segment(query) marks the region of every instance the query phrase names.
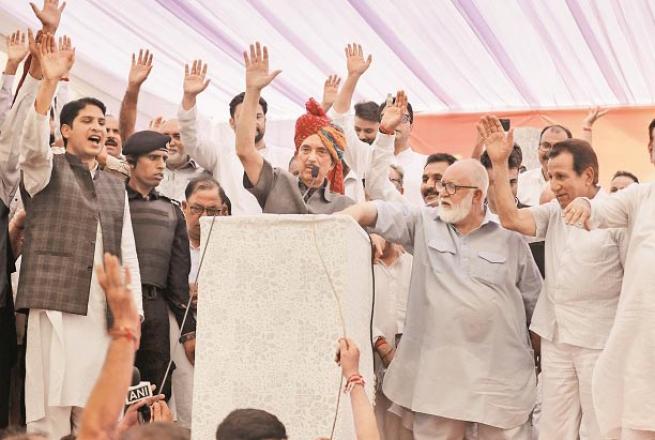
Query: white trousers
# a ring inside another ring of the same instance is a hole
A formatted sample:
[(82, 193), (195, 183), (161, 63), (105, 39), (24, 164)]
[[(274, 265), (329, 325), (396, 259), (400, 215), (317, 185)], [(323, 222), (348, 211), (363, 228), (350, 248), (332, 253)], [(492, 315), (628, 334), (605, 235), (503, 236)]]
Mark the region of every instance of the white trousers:
[(554, 343), (542, 338), (541, 349), (542, 358), (541, 363), (542, 367), (543, 399), (539, 424), (539, 438), (543, 440), (577, 440), (582, 432), (584, 437), (591, 440), (602, 439), (594, 410), (591, 389), (593, 369), (602, 350), (590, 349), (559, 343)]
[(78, 407), (60, 407), (46, 406), (45, 411), (45, 417), (35, 421), (27, 423), (27, 433), (42, 433), (47, 434), (48, 438), (52, 440), (58, 440), (72, 433), (75, 434), (78, 432), (83, 409)]
[(403, 426), (401, 417), (389, 410), (392, 404), (392, 403), (380, 390), (376, 391), (374, 411), (381, 440), (412, 440), (412, 431)]
[(471, 422), (449, 419), (427, 414), (419, 413), (415, 413), (413, 426), (414, 440), (464, 440), (467, 428), (472, 425), (477, 425), (477, 440), (529, 440), (530, 435), (529, 422), (515, 428), (505, 429), (482, 424), (475, 424)]
[(171, 358), (175, 364), (176, 368), (170, 378), (172, 387), (172, 395), (169, 403), (171, 410), (176, 416), (177, 424), (185, 428), (191, 428), (193, 396), (194, 374), (194, 367), (187, 358), (183, 346), (178, 342), (179, 334), (179, 326), (173, 314), (169, 311)]

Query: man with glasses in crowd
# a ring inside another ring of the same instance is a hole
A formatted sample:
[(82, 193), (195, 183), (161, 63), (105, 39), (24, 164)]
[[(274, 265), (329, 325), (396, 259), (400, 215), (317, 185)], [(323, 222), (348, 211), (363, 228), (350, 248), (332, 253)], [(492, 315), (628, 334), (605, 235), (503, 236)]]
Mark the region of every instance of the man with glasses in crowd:
[(451, 165), (436, 185), (439, 192), (439, 208), (416, 208), (408, 204), (378, 201), (352, 206), (343, 212), (389, 241), (401, 244), (419, 263), (413, 264), (403, 339), (385, 376), (383, 392), (393, 403), (415, 412), (413, 430), (415, 440), (463, 438), (468, 426), (477, 425), (479, 439), (527, 439), (529, 434), (527, 422), (535, 401), (535, 384), (534, 361), (528, 335), (528, 324), (543, 282), (527, 245), (519, 234), (504, 229), (493, 220), (484, 206), (489, 182), (487, 172), (477, 160), (467, 159)]

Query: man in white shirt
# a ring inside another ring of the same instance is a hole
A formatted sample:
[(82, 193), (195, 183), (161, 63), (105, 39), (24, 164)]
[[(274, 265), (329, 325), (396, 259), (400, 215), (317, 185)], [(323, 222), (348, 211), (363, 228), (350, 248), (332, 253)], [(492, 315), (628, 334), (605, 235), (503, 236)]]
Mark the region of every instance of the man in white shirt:
[(609, 197), (590, 200), (583, 198), (577, 199), (567, 207), (564, 214), (567, 224), (579, 227), (597, 228), (626, 228), (629, 239), (621, 298), (615, 321), (606, 346), (595, 367), (593, 381), (593, 397), (602, 434), (608, 438), (626, 440), (650, 440), (655, 438), (655, 421), (653, 417), (655, 405), (655, 384), (652, 373), (655, 368), (655, 328), (652, 324), (655, 320), (655, 224), (655, 183), (642, 184), (630, 186)]
[[(359, 141), (355, 141), (348, 133), (354, 133), (353, 123), (345, 116), (349, 110), (354, 92), (358, 81), (370, 66), (373, 58), (369, 55), (365, 60), (361, 45), (354, 44), (347, 47), (346, 52), (348, 74), (334, 104), (330, 114), (335, 124), (341, 126), (347, 136), (348, 146), (345, 152), (345, 160), (357, 174), (367, 179), (366, 173), (370, 165), (372, 149), (368, 142), (362, 142), (357, 135)], [(413, 109), (408, 102), (405, 114), (400, 124), (395, 128), (394, 132), (383, 133), (389, 135), (395, 134), (394, 149), (394, 163), (402, 166), (405, 171), (405, 196), (409, 201), (417, 206), (422, 206), (423, 202), (420, 191), (421, 177), (425, 164), (426, 156), (416, 152), (409, 146), (409, 139), (413, 123)], [(384, 115), (384, 108), (388, 105), (385, 101), (380, 107), (380, 116)], [(367, 141), (371, 139), (368, 135)]]
[(535, 374), (527, 327), (542, 282), (527, 245), (520, 235), (502, 228), (490, 218), (484, 206), (488, 184), (487, 171), (476, 160), (468, 159), (456, 163), (447, 169), (440, 183), (440, 206), (417, 208), (404, 204), (375, 201), (351, 207), (343, 211), (364, 226), (371, 227), (385, 239), (400, 244), (414, 256), (405, 326), (402, 341), (386, 374), (382, 391), (392, 402), (415, 412), (413, 428), (414, 438), (420, 440), (463, 439), (468, 426), (477, 425), (479, 439), (527, 439), (529, 435), (528, 419), (535, 401)]
[[(244, 168), (236, 153), (235, 145), (218, 145), (210, 141), (208, 130), (200, 130), (197, 115), (196, 98), (209, 85), (209, 80), (205, 80), (207, 69), (200, 60), (196, 60), (193, 67), (201, 67), (193, 69), (186, 68), (184, 83), (184, 93), (182, 102), (178, 112), (178, 118), (181, 129), (181, 139), (190, 155), (202, 167), (210, 172), (221, 184), (232, 203), (233, 215), (254, 214), (261, 213), (262, 210), (256, 199), (243, 185)], [(280, 148), (267, 147), (264, 137), (266, 125), (267, 102), (260, 97), (256, 118), (257, 126), (255, 137), (255, 145), (261, 155), (275, 167), (286, 169), (293, 154), (293, 150), (284, 151)], [(230, 125), (234, 128), (240, 116), (243, 104), (244, 92), (234, 97), (230, 104)], [(196, 75), (197, 70), (202, 73)]]
[(606, 343), (613, 324), (623, 279), (623, 255), (625, 229), (614, 229), (589, 233), (566, 225), (562, 215), (563, 209), (577, 197), (581, 196), (595, 199), (609, 197), (598, 188), (598, 161), (595, 153), (587, 141), (573, 139), (560, 142), (550, 149), (547, 164), (551, 187), (558, 200), (544, 205), (521, 209), (517, 207), (509, 182), (508, 158), (513, 149), (513, 131), (506, 136), (497, 118), (486, 116), (478, 125), (493, 164), (495, 203), (498, 215), (504, 227), (538, 239), (545, 239), (545, 263), (546, 281), (535, 310), (530, 329), (541, 337), (543, 399), (539, 430), (541, 439), (577, 440), (582, 429), (590, 439), (602, 439), (592, 398), (592, 374), (596, 363)]

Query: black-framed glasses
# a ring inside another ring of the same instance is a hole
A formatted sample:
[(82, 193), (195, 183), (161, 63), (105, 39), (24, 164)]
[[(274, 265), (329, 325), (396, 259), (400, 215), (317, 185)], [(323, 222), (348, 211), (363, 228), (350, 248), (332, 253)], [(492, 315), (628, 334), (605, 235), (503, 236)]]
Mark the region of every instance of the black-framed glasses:
[(456, 183), (448, 182), (438, 181), (435, 186), (439, 193), (444, 193), (450, 196), (455, 195), (458, 189), (479, 189), (475, 186), (461, 185), (454, 184)]
[(189, 208), (191, 212), (196, 215), (202, 215), (206, 213), (207, 216), (227, 216), (227, 207), (224, 206), (220, 208), (215, 208), (205, 207), (198, 205), (191, 205)]
[(552, 148), (554, 144), (552, 144), (548, 142), (542, 142), (539, 144), (539, 148), (544, 151), (550, 151)]

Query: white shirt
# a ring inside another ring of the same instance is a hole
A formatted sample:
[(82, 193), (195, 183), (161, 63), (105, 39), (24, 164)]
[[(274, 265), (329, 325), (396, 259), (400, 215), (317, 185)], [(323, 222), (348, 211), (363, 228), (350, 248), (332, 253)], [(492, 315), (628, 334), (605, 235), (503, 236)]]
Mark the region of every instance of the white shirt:
[(0, 86), (0, 125), (4, 122), (5, 118), (11, 107), (13, 95), (12, 91), (15, 75), (2, 74), (2, 83)]
[(608, 197), (592, 200), (592, 225), (604, 228), (627, 228), (628, 246), (622, 290), (614, 324), (605, 348), (595, 366), (592, 389), (597, 418), (602, 433), (612, 438), (618, 438), (620, 427), (655, 432), (655, 382), (652, 377), (655, 367), (655, 183), (632, 185)]
[(172, 170), (167, 167), (164, 170), (164, 177), (156, 189), (161, 194), (169, 198), (180, 202), (186, 199), (185, 195), (186, 187), (191, 180), (202, 175), (205, 171), (194, 161), (191, 158), (187, 163), (176, 169)]
[(386, 135), (380, 132), (376, 139), (376, 145), (372, 152), (370, 164), (367, 173), (366, 188), (368, 196), (372, 200), (382, 200), (403, 203), (409, 203), (404, 196), (389, 179), (390, 166), (395, 163), (394, 148), (394, 135)]
[[(255, 197), (245, 189), (243, 184), (244, 174), (244, 168), (236, 153), (235, 144), (227, 145), (222, 142), (211, 142), (204, 132), (198, 134), (197, 107), (193, 108), (187, 111), (180, 107), (178, 111), (178, 118), (182, 141), (189, 155), (203, 168), (212, 173), (213, 177), (218, 180), (232, 204), (232, 215), (257, 214), (263, 212)], [(270, 155), (272, 165), (286, 170), (292, 153), (278, 151), (283, 149), (272, 147), (267, 147), (260, 152), (267, 161)]]
[[(550, 203), (530, 208), (536, 225), (536, 240), (545, 240), (545, 284), (536, 306), (530, 329), (549, 341), (593, 349), (603, 349), (613, 324), (623, 279), (623, 260), (625, 241), (625, 229), (596, 230), (589, 232), (565, 223), (562, 216), (562, 209), (557, 201), (553, 199)], [(595, 198), (602, 199), (610, 196), (599, 190)]]
[(389, 266), (380, 261), (374, 265), (375, 283), (375, 301), (373, 339), (374, 342), (379, 336), (383, 336), (391, 345), (395, 345), (395, 335), (403, 333), (404, 329), (412, 266), (412, 256), (407, 253), (403, 253)]
[(517, 196), (520, 202), (529, 206), (539, 206), (539, 203), (541, 195), (548, 185), (548, 181), (544, 178), (541, 167), (539, 167), (519, 174), (518, 179), (518, 191)]
[(420, 189), (427, 156), (416, 152), (409, 147), (407, 149), (395, 155), (395, 164), (400, 165), (404, 171), (404, 197), (412, 204), (419, 207), (425, 205)]
[(290, 148), (284, 148), (272, 145), (267, 145), (262, 149), (258, 150), (263, 157), (273, 166), (284, 170), (288, 170), (290, 161), (294, 154), (294, 150)]
[[(354, 129), (354, 118), (350, 115), (346, 113), (337, 113), (333, 107), (328, 112), (328, 116), (330, 117), (333, 124), (342, 129), (345, 135), (347, 145), (344, 154), (344, 159), (350, 168), (359, 176), (368, 180), (367, 172), (371, 159), (371, 154), (374, 148), (367, 143), (360, 140), (357, 135)], [(378, 133), (376, 140), (381, 136)]]
[(353, 170), (350, 170), (348, 174), (344, 178), (344, 194), (349, 197), (357, 203), (365, 201), (365, 192), (362, 180), (358, 176)]

